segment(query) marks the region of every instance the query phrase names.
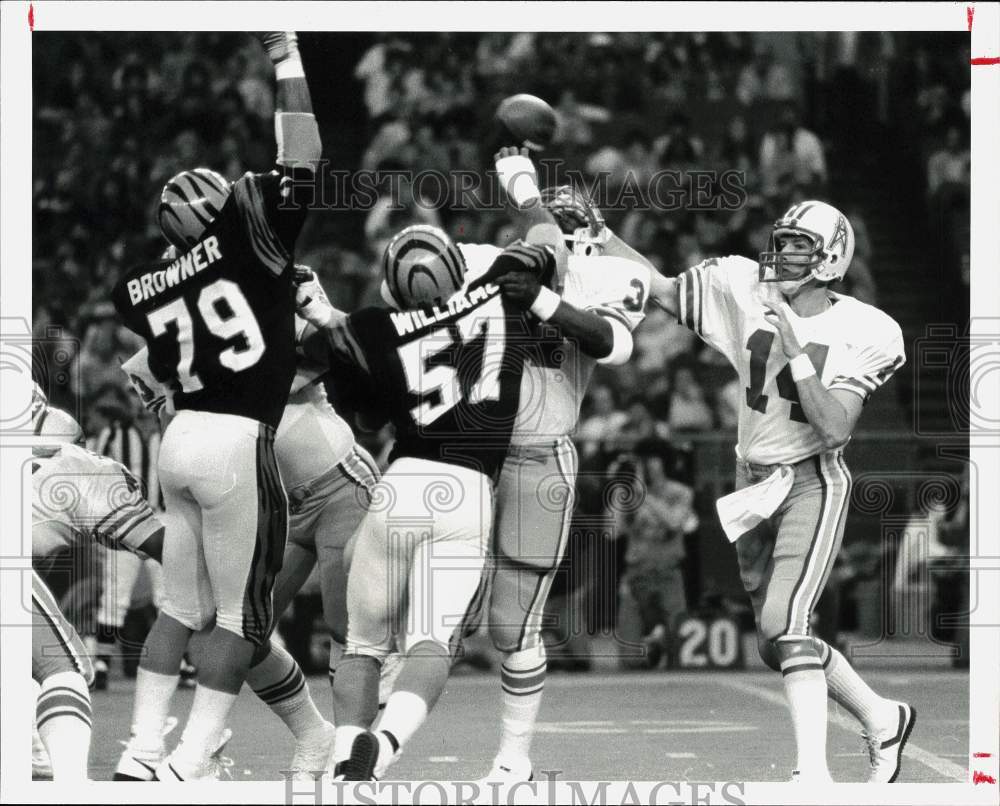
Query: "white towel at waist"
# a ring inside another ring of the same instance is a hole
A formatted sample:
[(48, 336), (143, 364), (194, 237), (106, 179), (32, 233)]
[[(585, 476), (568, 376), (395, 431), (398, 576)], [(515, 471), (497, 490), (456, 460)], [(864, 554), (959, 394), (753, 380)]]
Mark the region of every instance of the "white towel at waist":
[(796, 474), (792, 466), (782, 465), (764, 480), (722, 497), (716, 501), (717, 511), (723, 528), (729, 541), (734, 543), (744, 534), (772, 515), (785, 499), (791, 489)]

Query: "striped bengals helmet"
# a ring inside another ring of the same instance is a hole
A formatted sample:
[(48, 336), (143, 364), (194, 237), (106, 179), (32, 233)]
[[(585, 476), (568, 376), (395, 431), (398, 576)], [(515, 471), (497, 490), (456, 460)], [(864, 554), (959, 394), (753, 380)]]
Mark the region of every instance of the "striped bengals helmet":
[(162, 232), (169, 242), (180, 250), (185, 251), (196, 243), (206, 228), (220, 211), (230, 192), (230, 183), (218, 173), (206, 168), (198, 168), (180, 172), (168, 181), (162, 190), (158, 212), (158, 221)]
[(381, 290), (383, 298), (388, 304), (398, 309), (414, 308), (446, 300), (462, 287), (466, 268), (464, 257), (457, 246), (444, 231), (436, 227), (422, 224), (407, 227), (398, 233), (387, 246), (383, 258), (384, 277)]

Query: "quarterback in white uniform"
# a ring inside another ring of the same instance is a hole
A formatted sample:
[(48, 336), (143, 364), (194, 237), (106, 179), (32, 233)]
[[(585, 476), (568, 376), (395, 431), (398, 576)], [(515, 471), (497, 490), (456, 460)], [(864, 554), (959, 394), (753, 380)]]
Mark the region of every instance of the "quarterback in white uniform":
[[(566, 552), (574, 504), (578, 459), (571, 439), (591, 375), (597, 364), (623, 365), (632, 354), (632, 333), (641, 322), (650, 286), (650, 264), (613, 235), (589, 200), (568, 186), (543, 191), (544, 206), (553, 214), (571, 249), (564, 272), (551, 278), (537, 278), (523, 271), (497, 280), (506, 295), (536, 313), (536, 331), (527, 349), (518, 413), (510, 448), (497, 483), (488, 620), (491, 641), (505, 655), (501, 673), (503, 707), (501, 744), (487, 779), (508, 782), (531, 779), (530, 749), (548, 665), (541, 633), (543, 611), (555, 574)], [(500, 249), (492, 246), (460, 244), (468, 266), (471, 285), (489, 266)]]
[(810, 617), (841, 545), (852, 482), (842, 452), (868, 399), (905, 361), (902, 334), (896, 322), (876, 308), (828, 290), (828, 283), (844, 277), (854, 253), (854, 234), (846, 217), (824, 202), (808, 201), (792, 206), (775, 224), (768, 249), (755, 261), (740, 257), (710, 258), (673, 279), (654, 276), (652, 296), (665, 309), (730, 360), (745, 388), (745, 405), (741, 408), (736, 453), (736, 492), (718, 501), (719, 513), (728, 536), (735, 542), (741, 577), (754, 608), (761, 658), (782, 675), (796, 739), (798, 762), (793, 781), (830, 782), (826, 758), (827, 698), (828, 694), (861, 722), (870, 760), (869, 782), (893, 782), (899, 774), (902, 752), (916, 718), (912, 706), (877, 696), (837, 650), (809, 633)]

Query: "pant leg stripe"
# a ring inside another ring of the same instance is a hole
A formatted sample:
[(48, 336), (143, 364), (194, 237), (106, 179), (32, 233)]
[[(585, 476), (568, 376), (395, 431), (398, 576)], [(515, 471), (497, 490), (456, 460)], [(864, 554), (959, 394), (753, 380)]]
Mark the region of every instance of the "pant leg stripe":
[(832, 533), (830, 537), (831, 544), (823, 568), (823, 572), (809, 600), (807, 614), (812, 612), (825, 586), (833, 567), (838, 551), (838, 535), (842, 534), (843, 525), (849, 508), (852, 486), (852, 478), (841, 453), (831, 456), (830, 464), (832, 472), (839, 477), (838, 488), (841, 499), (838, 506), (836, 500), (834, 505), (837, 510), (837, 515), (832, 521)]
[[(47, 587), (35, 571), (32, 571), (32, 599), (38, 612), (42, 615), (50, 631), (55, 638), (57, 643), (71, 661), (76, 671), (86, 679), (89, 685), (91, 683), (86, 668), (78, 656), (71, 637), (60, 625), (61, 612)], [(42, 648), (32, 648), (38, 651)]]
[(562, 437), (555, 447), (554, 452), (557, 467), (569, 491), (560, 527), (561, 531), (553, 566), (550, 570), (540, 577), (519, 637), (518, 648), (522, 650), (528, 648), (528, 642), (539, 635), (544, 615), (544, 606), (553, 582), (567, 547), (572, 513), (576, 474), (576, 451), (568, 437)]
[(271, 597), (274, 579), (280, 567), (287, 533), (287, 507), (273, 449), (273, 431), (262, 424), (259, 428), (256, 450), (258, 505), (258, 517), (256, 541), (249, 579), (245, 589), (243, 623), (245, 638), (263, 644), (270, 632), (273, 620), (273, 604)]
[(845, 480), (835, 461), (835, 455), (824, 454), (817, 457), (817, 469), (823, 489), (823, 514), (818, 532), (811, 547), (805, 569), (796, 587), (791, 606), (790, 633), (807, 635), (811, 610), (833, 558), (838, 525), (845, 509), (847, 498), (844, 487)]
[(821, 500), (820, 511), (802, 570), (790, 596), (786, 618), (785, 629), (785, 634), (797, 634), (797, 625), (799, 621), (799, 611), (798, 604), (803, 587), (811, 573), (818, 546), (823, 538), (829, 513), (831, 493), (829, 481), (823, 469), (823, 455), (815, 455), (813, 459), (813, 468), (820, 482), (821, 488)]

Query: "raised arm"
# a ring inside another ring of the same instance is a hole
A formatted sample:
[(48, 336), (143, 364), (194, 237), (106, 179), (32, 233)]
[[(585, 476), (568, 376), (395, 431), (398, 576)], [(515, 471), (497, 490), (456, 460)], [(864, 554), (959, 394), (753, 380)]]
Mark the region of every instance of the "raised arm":
[(316, 173), (322, 147), (318, 128), (313, 112), (310, 93), (299, 51), (295, 32), (264, 32), (258, 35), (274, 66), (277, 83), (275, 130), (278, 150), (276, 163), (291, 169), (302, 169)]

